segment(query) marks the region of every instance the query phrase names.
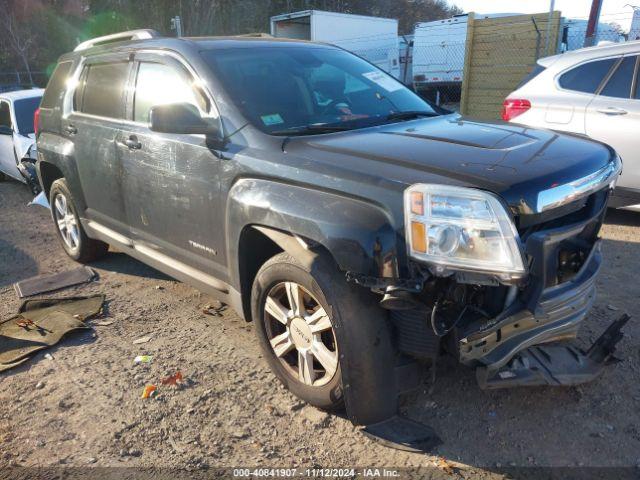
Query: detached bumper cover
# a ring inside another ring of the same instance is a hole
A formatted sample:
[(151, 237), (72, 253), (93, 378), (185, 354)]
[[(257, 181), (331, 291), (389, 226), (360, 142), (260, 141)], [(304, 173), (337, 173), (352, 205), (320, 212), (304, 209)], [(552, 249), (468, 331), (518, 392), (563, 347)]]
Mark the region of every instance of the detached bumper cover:
[(483, 366), (476, 370), (477, 379), (481, 388), (488, 389), (506, 388), (517, 386), (539, 386), (543, 385), (558, 386), (566, 386), (575, 385), (591, 381), (601, 374), (605, 366), (618, 360), (613, 355), (617, 343), (623, 336), (621, 330), (630, 317), (625, 314), (611, 324), (598, 340), (585, 352), (571, 345), (542, 345), (531, 347), (519, 353), (505, 366), (496, 371), (492, 371)]
[(481, 365), (495, 371), (505, 365), (517, 352), (534, 345), (568, 339), (575, 338), (580, 324), (590, 309), (595, 299), (595, 283), (602, 259), (599, 242), (597, 242), (578, 274), (571, 280), (560, 285), (544, 290), (532, 311), (523, 307), (522, 302), (516, 302), (511, 309), (507, 310), (502, 318), (498, 317), (488, 328), (460, 340), (460, 362), (469, 365)]
[[(464, 332), (461, 336), (459, 348), (461, 362), (470, 366), (479, 366), (494, 372), (506, 365), (517, 353), (532, 346), (575, 338), (580, 324), (592, 306), (595, 299), (596, 280), (602, 261), (601, 242), (596, 236), (602, 223), (606, 210), (608, 191), (602, 191), (591, 196), (586, 205), (580, 213), (563, 221), (557, 221), (529, 235), (526, 240), (526, 253), (531, 262), (529, 284), (514, 303), (500, 315), (469, 332)], [(568, 248), (578, 248), (587, 256), (575, 276), (563, 282), (558, 274), (560, 254)]]

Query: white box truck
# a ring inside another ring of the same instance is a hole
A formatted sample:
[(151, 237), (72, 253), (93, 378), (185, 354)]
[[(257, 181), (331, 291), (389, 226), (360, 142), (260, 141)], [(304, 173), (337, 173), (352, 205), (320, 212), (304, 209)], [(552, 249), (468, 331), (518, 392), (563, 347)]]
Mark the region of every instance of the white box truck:
[(395, 77), (400, 78), (398, 35), (398, 21), (394, 19), (339, 13), (316, 10), (308, 10), (274, 16), (270, 18), (271, 35), (278, 38), (289, 38), (330, 43), (350, 51), (364, 58)]
[[(467, 34), (468, 14), (461, 14), (448, 19), (418, 23), (415, 26), (413, 48), (413, 83), (416, 90), (436, 101), (445, 103), (459, 101), (465, 58), (465, 50)], [(562, 18), (562, 32), (560, 44), (551, 52), (572, 50), (583, 47), (586, 33), (587, 21), (583, 20)], [(597, 34), (598, 41), (612, 41), (617, 42), (623, 39), (610, 24), (599, 23)], [(496, 18), (520, 15), (520, 13), (498, 13), (494, 14), (475, 14), (475, 19)], [(500, 34), (500, 30), (496, 30), (496, 35)], [(542, 42), (546, 41), (543, 34)], [(544, 51), (544, 43), (541, 50)]]
[[(461, 14), (447, 19), (417, 23), (415, 26), (413, 48), (413, 77), (414, 89), (433, 97), (432, 100), (445, 103), (459, 101), (465, 58), (465, 50), (467, 34), (468, 14)], [(516, 13), (498, 13), (496, 14), (475, 14), (475, 19), (520, 15)]]

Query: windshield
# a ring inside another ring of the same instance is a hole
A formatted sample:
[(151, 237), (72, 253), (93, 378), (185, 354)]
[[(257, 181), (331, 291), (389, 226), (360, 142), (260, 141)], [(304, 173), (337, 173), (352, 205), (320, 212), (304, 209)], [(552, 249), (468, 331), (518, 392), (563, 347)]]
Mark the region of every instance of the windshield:
[[(357, 128), (406, 119), (438, 114), (431, 106), (399, 82), (369, 63), (343, 50), (321, 47), (286, 47), (239, 48), (224, 50), (208, 50), (201, 53), (218, 76), (233, 99), (250, 121), (264, 132), (277, 135), (320, 133), (327, 131)], [(403, 116), (400, 112), (412, 112)]]
[(35, 111), (39, 106), (42, 97), (33, 97), (24, 99), (16, 100), (14, 102), (14, 112), (19, 133), (23, 135), (34, 133), (34, 115)]

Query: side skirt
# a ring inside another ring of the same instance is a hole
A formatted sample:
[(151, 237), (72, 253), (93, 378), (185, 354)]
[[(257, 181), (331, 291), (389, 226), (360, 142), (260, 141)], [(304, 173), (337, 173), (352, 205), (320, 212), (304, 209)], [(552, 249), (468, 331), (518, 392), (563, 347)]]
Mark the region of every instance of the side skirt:
[(82, 223), (87, 233), (91, 237), (112, 245), (128, 255), (178, 280), (188, 284), (201, 291), (229, 305), (242, 317), (242, 307), (241, 294), (230, 285), (210, 275), (136, 242), (130, 238), (116, 232), (95, 221), (82, 219)]

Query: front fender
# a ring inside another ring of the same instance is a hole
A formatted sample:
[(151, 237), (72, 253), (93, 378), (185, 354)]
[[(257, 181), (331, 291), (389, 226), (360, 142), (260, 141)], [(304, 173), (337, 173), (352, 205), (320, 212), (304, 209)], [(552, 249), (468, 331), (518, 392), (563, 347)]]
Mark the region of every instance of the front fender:
[(362, 200), (334, 193), (262, 179), (241, 179), (229, 191), (226, 216), (226, 224), (228, 235), (228, 258), (237, 258), (240, 236), (245, 227), (251, 225), (268, 227), (309, 239), (323, 246), (331, 253), (341, 270), (363, 275), (384, 278), (397, 278), (397, 264), (398, 238), (392, 217), (380, 207)]

